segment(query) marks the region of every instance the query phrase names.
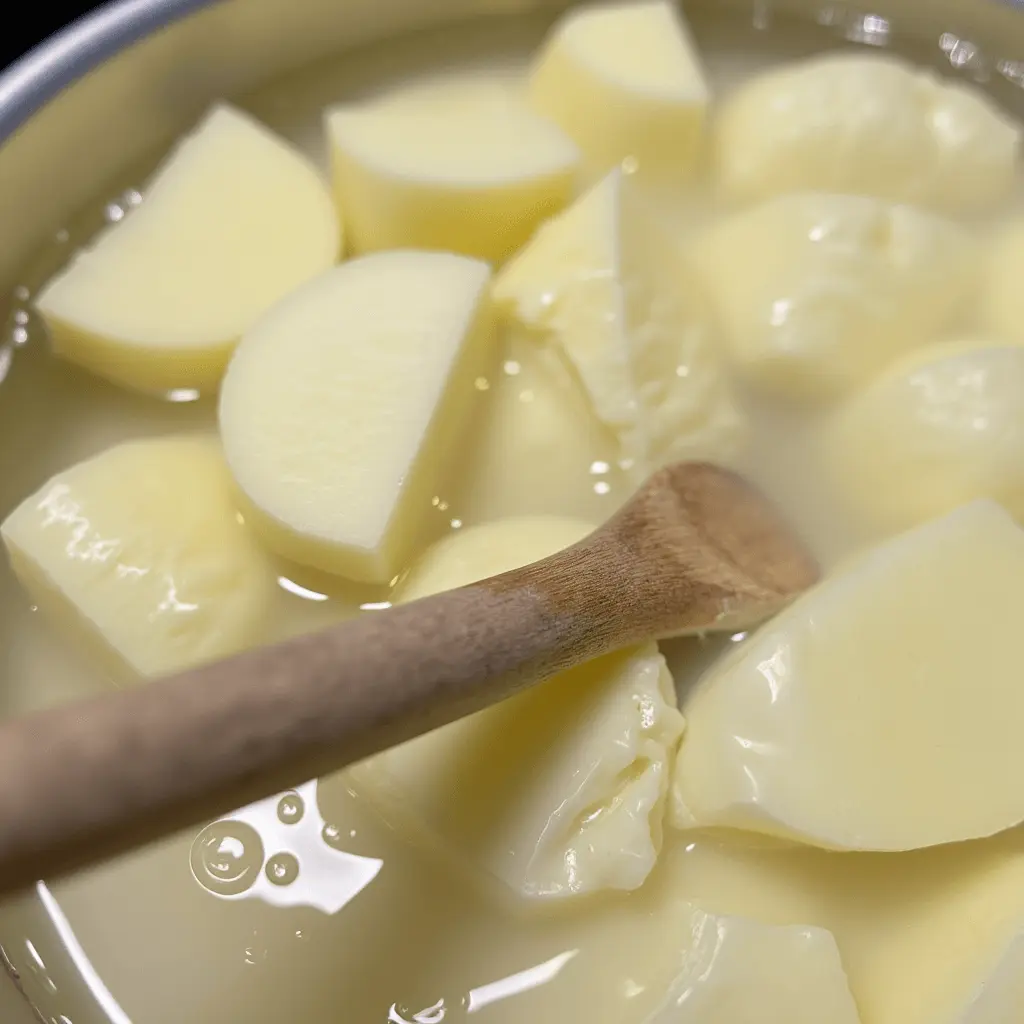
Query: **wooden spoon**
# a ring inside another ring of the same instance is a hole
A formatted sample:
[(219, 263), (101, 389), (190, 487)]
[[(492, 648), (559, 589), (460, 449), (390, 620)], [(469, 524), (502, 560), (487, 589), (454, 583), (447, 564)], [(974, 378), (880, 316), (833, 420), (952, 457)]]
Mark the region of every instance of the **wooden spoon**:
[(745, 628), (773, 614), (817, 579), (816, 565), (760, 493), (735, 474), (708, 464), (690, 462), (658, 472), (609, 523), (572, 548), (527, 567), (469, 586), (147, 684), (0, 724), (0, 894), (91, 863), (309, 780), (484, 708), (564, 669), (642, 640), (727, 628)]

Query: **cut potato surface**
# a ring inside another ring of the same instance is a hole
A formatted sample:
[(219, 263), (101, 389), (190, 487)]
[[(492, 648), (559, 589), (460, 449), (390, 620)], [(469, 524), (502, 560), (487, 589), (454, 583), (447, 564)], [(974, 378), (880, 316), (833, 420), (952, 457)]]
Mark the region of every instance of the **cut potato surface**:
[[(352, 771), (355, 787), (383, 807), (395, 826), (516, 898), (527, 902), (565, 900), (605, 890), (634, 890), (644, 883), (658, 856), (675, 744), (683, 730), (671, 677), (654, 643), (600, 659), (562, 675), (518, 697), (377, 756)], [(406, 602), (467, 584), (538, 560), (582, 540), (593, 528), (575, 520), (544, 517), (506, 520), (463, 531), (439, 543), (413, 568), (399, 595)]]
[(682, 968), (661, 1008), (648, 1018), (645, 1024), (861, 1024), (833, 936), (824, 929), (806, 926), (776, 926), (742, 918), (710, 914), (689, 904), (680, 929), (689, 939)]
[(121, 444), (56, 476), (8, 517), (0, 530), (13, 567), (35, 601), (71, 633), (86, 641), (114, 676), (163, 674), (232, 653), (266, 637), (271, 600), (276, 588), (273, 568), (234, 510), (231, 481), (217, 441), (206, 437), (172, 437)]
[(335, 188), (353, 249), (358, 252), (395, 248), (445, 249), (491, 261), (503, 261), (527, 240), (537, 225), (569, 202), (579, 161), (578, 149), (557, 127), (534, 114), (514, 91), (503, 82), (469, 79), (412, 85), (363, 104), (336, 108), (326, 116)]
[(802, 193), (775, 198), (714, 225), (695, 240), (689, 256), (710, 297), (732, 365), (754, 386), (787, 398), (809, 400), (832, 398), (864, 382), (908, 350), (932, 340), (953, 318), (972, 285), (972, 244), (966, 233), (952, 222), (914, 208), (865, 197)]
[(291, 560), (363, 582), (387, 582), (405, 566), (454, 444), (466, 426), (478, 395), (473, 381), (490, 366), (494, 339), (487, 266), (479, 261), (444, 253), (397, 251), (366, 256), (330, 270), (277, 304), (245, 337), (230, 365), (221, 389), (220, 424), (227, 462), (243, 495), (250, 520), (270, 547)]
[(542, 227), (530, 244), (505, 267), (495, 282), (494, 296), (504, 314), (560, 351), (579, 378), (595, 416), (611, 430), (619, 442), (621, 463), (638, 480), (663, 464), (682, 458), (710, 458), (729, 462), (745, 441), (744, 425), (715, 348), (707, 313), (688, 277), (682, 259), (622, 172), (615, 170), (565, 212)]
[(1024, 532), (993, 502), (977, 502), (888, 542), (855, 560), (848, 570), (813, 589), (715, 668), (687, 704), (688, 732), (677, 763), (675, 821), (682, 826), (711, 825), (748, 829), (836, 849), (898, 851), (989, 836), (1024, 821), (1024, 795), (1019, 784), (1024, 758), (1019, 726), (1024, 716), (1024, 691), (1017, 683), (1019, 621), (1024, 609)]
[(533, 107), (559, 124), (579, 145), (589, 167), (600, 173), (628, 159), (642, 175), (664, 179), (682, 179), (691, 173), (698, 158), (709, 95), (699, 57), (675, 4), (662, 0), (648, 2), (591, 6), (572, 10), (560, 20), (539, 56), (530, 80), (530, 96)]
[(981, 341), (928, 347), (908, 357), (841, 410), (829, 428), (823, 448), (825, 468), (835, 481), (836, 490), (873, 529), (894, 531), (916, 525), (978, 498), (994, 498), (1019, 519), (1024, 519), (1024, 347)]
[(177, 146), (144, 191), (144, 201), (105, 231), (42, 289), (36, 301), (59, 354), (120, 385), (154, 393), (183, 389), (215, 390), (235, 344), (256, 319), (279, 298), (336, 262), (341, 247), (338, 220), (328, 188), (309, 160), (248, 116), (227, 106), (219, 106)]
[(860, 193), (956, 213), (984, 212), (1006, 199), (1013, 185), (1021, 142), (1021, 129), (973, 86), (948, 81), (887, 55), (842, 54), (817, 57), (774, 70), (743, 85), (723, 105), (716, 124), (716, 158), (719, 183), (730, 198), (752, 200), (803, 189)]

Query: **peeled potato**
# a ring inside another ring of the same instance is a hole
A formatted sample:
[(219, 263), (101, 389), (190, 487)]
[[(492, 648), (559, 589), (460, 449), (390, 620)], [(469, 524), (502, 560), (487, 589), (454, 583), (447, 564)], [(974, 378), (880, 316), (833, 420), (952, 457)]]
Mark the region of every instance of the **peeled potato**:
[(276, 573), (236, 513), (230, 481), (217, 440), (204, 437), (172, 437), (122, 443), (57, 475), (10, 514), (0, 530), (14, 570), (35, 600), (67, 630), (84, 640), (114, 676), (163, 674), (232, 653), (266, 637)]
[[(660, 852), (668, 782), (676, 743), (683, 729), (670, 674), (655, 644), (651, 643), (583, 665), (508, 701), (372, 758), (351, 773), (356, 788), (382, 806), (399, 829), (499, 887), (499, 891), (529, 903), (562, 901), (606, 890), (635, 890), (646, 880)], [(504, 520), (459, 532), (437, 544), (414, 566), (399, 592), (401, 601), (413, 601), (536, 561), (580, 541), (592, 528), (584, 522), (553, 517), (530, 517)]]
[[(781, 925), (814, 924), (834, 934), (863, 1024), (1015, 1024), (1024, 1019), (1024, 836), (1019, 828), (987, 841), (946, 845), (913, 853), (845, 855), (799, 847), (784, 851), (767, 851), (747, 834), (723, 846), (701, 836), (683, 857), (672, 856), (666, 866), (673, 875), (673, 893), (688, 896), (702, 907)], [(809, 949), (781, 976), (792, 980), (813, 1008), (816, 984), (831, 972)], [(796, 1024), (800, 1016), (713, 1017), (717, 1024)], [(844, 1018), (821, 1011), (812, 1024), (836, 1024)], [(728, 926), (717, 934), (724, 945), (729, 939)], [(769, 965), (775, 957), (771, 953), (757, 963)], [(779, 935), (780, 951), (790, 945)], [(709, 981), (717, 974), (713, 962)]]
[(485, 412), (475, 429), (472, 444), (460, 461), (460, 479), (450, 504), (466, 522), (484, 523), (503, 518), (544, 514), (578, 517), (593, 522), (603, 522), (632, 490), (631, 481), (617, 468), (617, 444), (595, 417), (571, 370), (556, 352), (537, 344), (527, 336), (505, 348), (506, 366), (490, 380)]
[(985, 325), (996, 337), (1017, 343), (1024, 343), (1024, 289), (1020, 286), (1024, 277), (1024, 218), (1017, 218), (1004, 229), (997, 233), (989, 252), (983, 299), (983, 317)]
[(884, 542), (814, 588), (716, 664), (686, 701), (687, 732), (677, 760), (672, 821), (684, 828), (730, 827), (838, 850), (897, 852), (989, 837), (1024, 823), (1024, 796), (1019, 783), (1024, 761), (1020, 732), (1024, 693), (1018, 682), (1020, 611), (1024, 604), (1024, 531), (994, 502), (980, 500)]
[(772, 925), (745, 918), (707, 913), (694, 904), (684, 905), (680, 931), (690, 940), (681, 968), (661, 1006), (643, 1024), (860, 1024), (860, 1020), (833, 934), (821, 928), (801, 925)]
[(499, 272), (494, 289), (495, 300), (504, 315), (558, 352), (577, 377), (595, 418), (607, 427), (618, 444), (618, 463), (637, 481), (666, 464), (684, 458), (733, 459), (746, 443), (745, 425), (717, 348), (708, 309), (672, 241), (630, 179), (615, 169), (557, 217), (544, 224), (527, 246)]
[(554, 125), (539, 117), (504, 83), (472, 78), (417, 84), (362, 104), (335, 108), (327, 119), (336, 194), (355, 252), (407, 247), (448, 250), (492, 261), (502, 261), (523, 244), (539, 223), (562, 208), (570, 199), (579, 158), (575, 145)]
[(144, 191), (144, 201), (103, 233), (42, 289), (35, 303), (48, 326), (56, 353), (120, 385), (148, 392), (215, 388), (241, 335), (275, 301), (337, 261), (341, 242), (337, 216), (328, 189), (315, 169), (303, 156), (244, 113), (220, 105), (176, 147)]
[(974, 246), (965, 231), (951, 222), (915, 208), (866, 197), (800, 193), (774, 198), (714, 225), (696, 239), (690, 254), (695, 271), (703, 282), (715, 311), (726, 352), (737, 371), (757, 388), (793, 399), (829, 399), (865, 382), (910, 349), (930, 341), (951, 322), (973, 284)]
[(590, 168), (601, 173), (628, 158), (643, 175), (662, 179), (683, 178), (693, 171), (699, 152), (709, 94), (698, 54), (675, 4), (665, 0), (649, 0), (639, 3), (602, 4), (572, 8), (558, 23), (539, 56), (531, 76), (530, 97), (534, 108), (553, 119), (578, 143)]
[(804, 189), (866, 194), (955, 213), (978, 212), (993, 208), (1006, 198), (1013, 186), (1021, 141), (1021, 129), (974, 86), (951, 82), (884, 54), (836, 54), (817, 57), (769, 72), (741, 86), (721, 107), (716, 126), (716, 162), (720, 185), (731, 198), (747, 201)]
[(478, 397), (473, 381), (489, 367), (494, 335), (489, 294), (490, 270), (480, 261), (445, 253), (394, 251), (351, 260), (313, 280), (278, 304), (247, 333), (228, 369), (220, 394), (220, 425), (227, 461), (244, 498), (248, 517), (270, 547), (291, 560), (363, 582), (387, 583), (406, 563), (446, 465)]
[(980, 341), (925, 349), (908, 358), (842, 409), (826, 432), (825, 466), (849, 504), (873, 527), (893, 531), (916, 525), (978, 498), (995, 498), (1017, 517), (1024, 520), (1024, 347)]

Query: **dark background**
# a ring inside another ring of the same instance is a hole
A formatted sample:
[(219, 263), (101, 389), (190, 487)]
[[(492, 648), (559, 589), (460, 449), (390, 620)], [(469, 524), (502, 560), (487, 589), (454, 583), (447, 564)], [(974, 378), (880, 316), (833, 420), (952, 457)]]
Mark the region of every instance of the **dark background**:
[[(3, 31), (0, 35), (0, 66), (6, 66), (53, 32), (58, 30), (75, 18), (101, 5), (97, 2), (54, 2), (50, 0), (25, 0), (17, 5), (17, 17), (5, 17)], [(10, 6), (14, 0), (8, 0)]]

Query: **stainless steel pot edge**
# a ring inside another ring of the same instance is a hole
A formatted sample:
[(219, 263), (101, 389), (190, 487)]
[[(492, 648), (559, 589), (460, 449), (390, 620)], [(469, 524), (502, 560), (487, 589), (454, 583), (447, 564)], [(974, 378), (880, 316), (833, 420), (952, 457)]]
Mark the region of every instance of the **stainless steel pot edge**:
[(117, 0), (74, 22), (42, 43), (12, 65), (0, 77), (0, 145), (4, 142), (39, 109), (68, 86), (123, 49), (187, 15), (221, 0)]

